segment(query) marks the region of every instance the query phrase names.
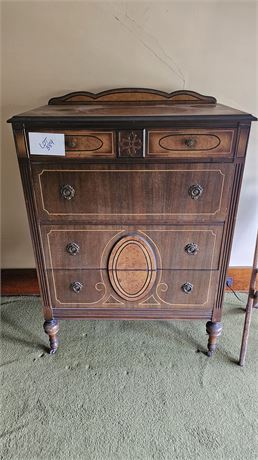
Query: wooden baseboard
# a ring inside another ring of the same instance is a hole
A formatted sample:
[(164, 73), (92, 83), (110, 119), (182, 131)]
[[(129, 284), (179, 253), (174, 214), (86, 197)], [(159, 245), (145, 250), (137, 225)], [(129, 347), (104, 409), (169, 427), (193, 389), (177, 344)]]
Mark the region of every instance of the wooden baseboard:
[[(33, 295), (40, 295), (36, 269), (2, 269), (1, 272), (1, 291), (3, 296)], [(249, 288), (250, 279), (251, 273), (251, 267), (229, 267), (227, 276), (232, 278), (233, 280), (232, 288), (236, 291), (244, 292), (248, 292)], [(226, 291), (230, 290), (226, 287)]]
[[(252, 270), (252, 267), (229, 267), (227, 274), (227, 276), (232, 278), (233, 279), (233, 283), (231, 287), (236, 291), (244, 292), (248, 292), (249, 291), (249, 287)], [(226, 287), (226, 292), (230, 289)]]
[(31, 295), (40, 295), (36, 269), (2, 269), (1, 272), (1, 290), (2, 296), (8, 296)]

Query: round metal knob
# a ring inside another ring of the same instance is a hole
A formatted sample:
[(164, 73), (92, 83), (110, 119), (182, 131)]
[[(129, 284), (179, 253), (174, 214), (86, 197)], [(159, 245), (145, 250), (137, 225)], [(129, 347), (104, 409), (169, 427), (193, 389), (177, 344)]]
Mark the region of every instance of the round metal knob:
[(74, 242), (70, 242), (72, 243), (68, 243), (66, 247), (66, 250), (69, 254), (74, 256), (78, 254), (80, 250), (80, 248), (78, 244)]
[(70, 200), (74, 197), (75, 193), (75, 190), (71, 185), (67, 184), (62, 186), (60, 192), (62, 197), (68, 200)]
[(192, 138), (188, 138), (184, 140), (185, 145), (190, 148), (194, 147), (195, 143), (196, 145), (196, 140)]
[(75, 148), (77, 144), (76, 140), (74, 139), (69, 139), (66, 141), (67, 147), (71, 148)]
[(189, 194), (191, 198), (195, 200), (199, 199), (199, 198), (202, 194), (204, 190), (202, 186), (198, 184), (193, 184), (195, 185), (191, 185), (188, 191)]
[(196, 255), (199, 249), (198, 245), (195, 243), (188, 243), (185, 247), (185, 252), (189, 255)]
[(72, 283), (71, 283), (70, 287), (74, 292), (78, 294), (82, 289), (83, 288), (83, 284), (81, 282), (77, 281), (76, 281)]
[(182, 291), (186, 294), (190, 294), (191, 293), (193, 289), (193, 285), (189, 282), (184, 283), (181, 287)]

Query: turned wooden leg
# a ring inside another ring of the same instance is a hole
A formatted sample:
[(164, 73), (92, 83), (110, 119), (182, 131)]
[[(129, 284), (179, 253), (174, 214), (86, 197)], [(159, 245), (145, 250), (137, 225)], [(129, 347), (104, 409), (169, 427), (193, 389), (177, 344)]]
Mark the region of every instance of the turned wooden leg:
[(46, 320), (44, 323), (43, 327), (46, 334), (48, 334), (49, 338), (50, 346), (50, 354), (54, 354), (56, 351), (58, 347), (58, 336), (57, 334), (59, 330), (59, 324), (57, 320), (56, 319), (52, 319), (50, 320)]
[(208, 321), (206, 324), (206, 330), (209, 335), (208, 344), (208, 356), (211, 357), (215, 351), (216, 350), (217, 338), (218, 337), (221, 335), (222, 329), (222, 325), (220, 322), (216, 322)]

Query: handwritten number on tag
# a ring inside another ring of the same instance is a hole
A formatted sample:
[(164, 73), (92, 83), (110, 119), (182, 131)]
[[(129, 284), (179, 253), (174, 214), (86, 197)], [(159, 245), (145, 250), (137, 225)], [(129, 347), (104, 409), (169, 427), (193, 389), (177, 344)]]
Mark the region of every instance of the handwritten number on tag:
[(47, 149), (49, 152), (54, 145), (54, 142), (50, 137), (49, 141), (47, 137), (46, 136), (40, 144), (39, 142), (39, 146), (43, 149)]

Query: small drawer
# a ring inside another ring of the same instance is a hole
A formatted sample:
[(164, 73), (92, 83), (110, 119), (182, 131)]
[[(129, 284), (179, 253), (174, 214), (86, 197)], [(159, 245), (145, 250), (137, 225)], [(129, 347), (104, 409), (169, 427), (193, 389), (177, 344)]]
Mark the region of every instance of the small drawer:
[(209, 158), (213, 157), (218, 158), (227, 158), (233, 157), (233, 148), (235, 136), (235, 129), (231, 128), (232, 129), (194, 129), (168, 130), (160, 131), (154, 130), (148, 132), (148, 143), (146, 156), (152, 158), (174, 158)]
[[(124, 269), (141, 270), (144, 265), (141, 260), (151, 259), (154, 254), (156, 268), (165, 270), (172, 269), (189, 269), (196, 270), (200, 269), (211, 270), (218, 269), (223, 227), (222, 225), (208, 226), (157, 226), (109, 226), (105, 227), (99, 226), (64, 225), (46, 226), (42, 225), (41, 229), (42, 239), (45, 250), (45, 259), (47, 268), (60, 269), (95, 269), (100, 268), (106, 270), (113, 248), (117, 247), (117, 255), (123, 250)], [(120, 262), (118, 269), (122, 266)], [(123, 247), (123, 240), (126, 244)]]
[[(81, 130), (64, 130), (50, 129), (50, 134), (63, 134), (65, 143), (65, 155), (59, 157), (63, 159), (70, 158), (74, 159), (79, 158), (116, 158), (116, 150), (115, 131)], [(29, 132), (43, 133), (47, 136), (48, 129), (39, 129), (35, 130), (31, 129)], [(38, 155), (31, 154), (31, 161), (38, 161)], [(49, 159), (50, 154), (46, 151), (45, 154), (39, 156), (42, 158)], [(29, 137), (27, 137), (28, 146), (30, 146)]]
[(193, 271), (189, 270), (166, 270), (162, 271), (158, 270), (155, 274), (155, 281), (149, 290), (137, 296), (133, 294), (132, 281), (135, 289), (145, 282), (143, 278), (149, 275), (141, 272), (133, 271), (129, 272), (128, 279), (126, 277), (126, 272), (121, 272), (120, 280), (124, 289), (128, 292), (124, 295), (117, 289), (114, 290), (106, 271), (102, 270), (48, 270), (48, 277), (52, 306), (59, 308), (71, 308), (75, 307), (95, 309), (96, 308), (115, 308), (122, 309), (128, 307), (135, 309), (185, 309), (196, 307), (199, 309), (211, 310), (213, 305), (216, 292), (218, 272), (214, 271), (197, 270)]
[(85, 131), (69, 131), (65, 133), (65, 145), (66, 157), (72, 157), (79, 156), (87, 158), (96, 157), (108, 157), (115, 158), (115, 151), (114, 132)]

